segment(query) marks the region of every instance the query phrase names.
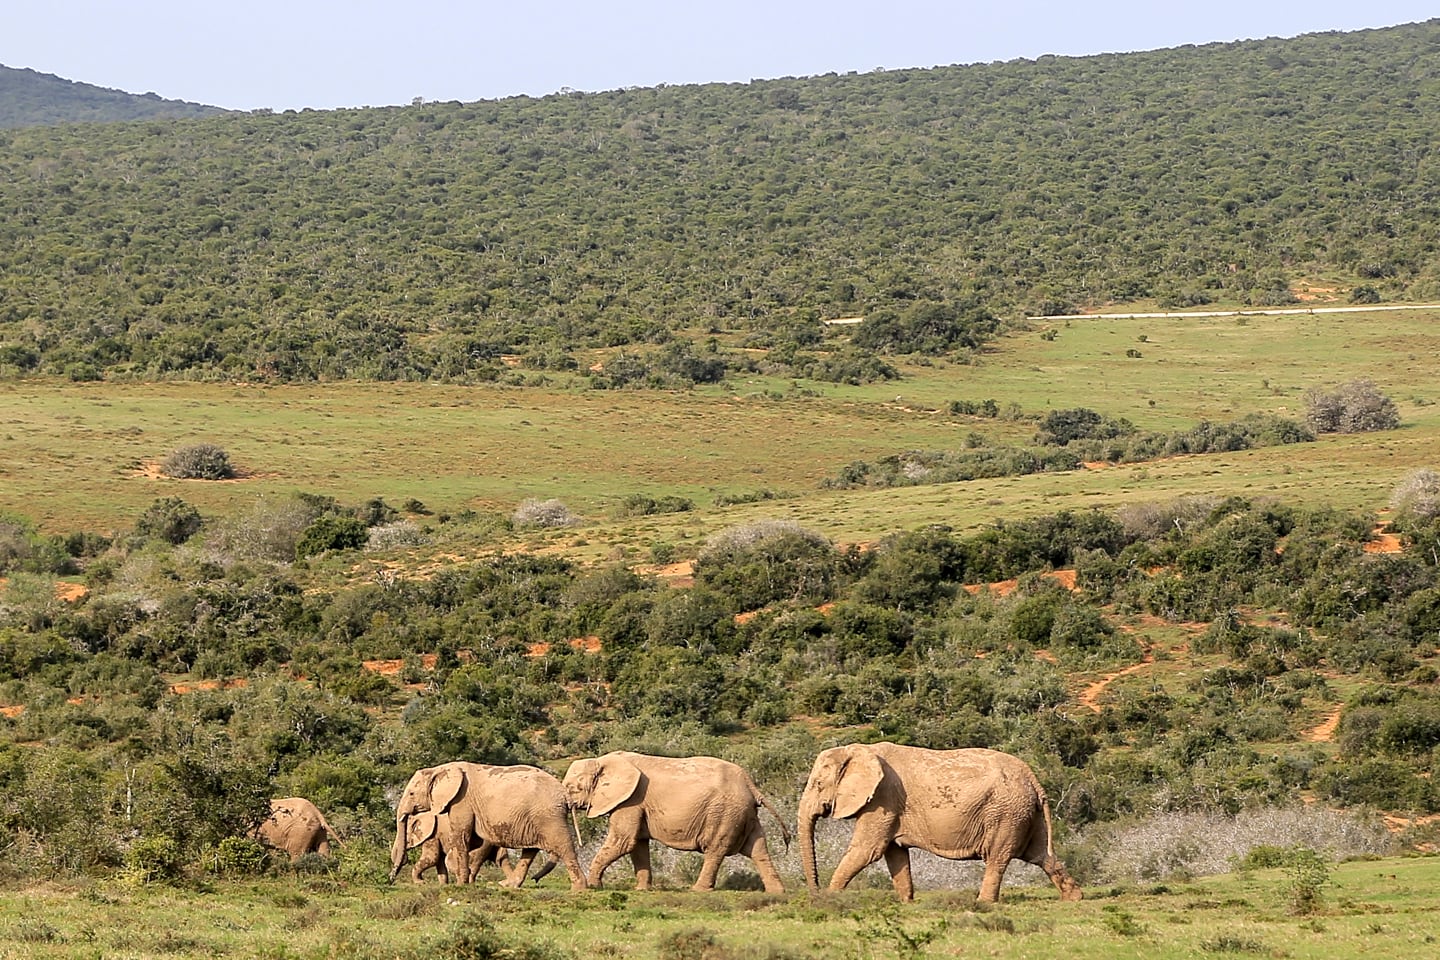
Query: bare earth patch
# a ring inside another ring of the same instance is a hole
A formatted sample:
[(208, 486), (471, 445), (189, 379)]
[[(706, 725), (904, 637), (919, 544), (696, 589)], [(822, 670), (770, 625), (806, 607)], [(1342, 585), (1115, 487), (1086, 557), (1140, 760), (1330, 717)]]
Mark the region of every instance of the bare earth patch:
[(1334, 707), (1319, 724), (1302, 733), (1301, 739), (1307, 742), (1320, 743), (1332, 741), (1345, 706), (1341, 704)]
[[(965, 585), (963, 589), (973, 595), (978, 594), (983, 591), (989, 592), (1001, 597), (1007, 596), (1014, 591), (1018, 583), (1015, 578), (988, 584), (981, 584)], [(1072, 569), (1051, 571), (1041, 574), (1044, 578), (1056, 581), (1067, 589), (1072, 591), (1076, 589), (1076, 571)]]

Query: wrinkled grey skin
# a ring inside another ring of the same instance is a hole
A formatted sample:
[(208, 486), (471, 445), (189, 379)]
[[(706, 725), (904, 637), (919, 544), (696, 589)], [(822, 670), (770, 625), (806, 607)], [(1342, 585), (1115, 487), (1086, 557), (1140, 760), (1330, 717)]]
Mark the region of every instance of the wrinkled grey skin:
[(705, 859), (694, 890), (713, 890), (720, 866), (727, 855), (742, 854), (751, 858), (767, 892), (785, 892), (770, 858), (764, 829), (757, 814), (762, 803), (779, 821), (787, 846), (790, 835), (778, 813), (760, 793), (746, 770), (732, 763), (713, 757), (667, 758), (618, 751), (601, 757), (573, 761), (563, 782), (571, 809), (584, 809), (589, 817), (609, 816), (609, 832), (593, 860), (587, 880), (591, 886), (600, 887), (604, 871), (618, 858), (629, 853), (635, 869), (637, 890), (651, 888), (650, 840), (678, 850), (702, 852)]
[(798, 833), (805, 876), (811, 891), (819, 889), (813, 830), (818, 817), (853, 818), (855, 826), (851, 844), (831, 878), (830, 890), (842, 890), (860, 870), (884, 857), (899, 899), (910, 902), (914, 895), (909, 850), (913, 846), (952, 860), (984, 860), (985, 872), (978, 898), (981, 902), (997, 902), (1005, 870), (1013, 858), (1041, 866), (1065, 900), (1080, 900), (1083, 893), (1052, 850), (1050, 809), (1044, 791), (1027, 764), (1014, 756), (986, 749), (938, 751), (886, 743), (849, 745), (824, 751), (816, 759), (798, 807)]
[[(448, 815), (443, 814), (438, 817), (427, 810), (410, 816), (407, 828), (407, 849), (419, 847), (421, 852), (412, 870), (412, 882), (421, 883), (425, 872), (433, 868), (439, 881), (443, 884), (450, 880), (440, 835), (448, 829)], [(473, 878), (486, 863), (493, 863), (499, 867), (506, 880), (510, 880), (513, 872), (505, 849), (481, 838), (471, 838), (473, 846), (469, 853), (469, 874)], [(552, 871), (557, 863), (548, 857), (531, 879), (537, 883)], [(442, 820), (446, 826), (442, 830)]]
[(470, 855), (478, 842), (519, 850), (518, 861), (503, 883), (514, 888), (522, 885), (537, 854), (542, 850), (567, 868), (573, 889), (585, 889), (585, 882), (566, 814), (564, 793), (557, 778), (538, 768), (524, 765), (502, 766), (456, 762), (415, 771), (397, 804), (395, 841), (392, 847), (392, 882), (404, 863), (411, 832), (410, 821), (420, 814), (433, 814), (446, 872), (456, 883), (468, 883), (472, 874)]
[(330, 838), (336, 835), (324, 817), (310, 800), (299, 797), (271, 799), (271, 815), (256, 828), (254, 836), (266, 845), (287, 853), (292, 863), (307, 853), (317, 853), (323, 856), (330, 856)]

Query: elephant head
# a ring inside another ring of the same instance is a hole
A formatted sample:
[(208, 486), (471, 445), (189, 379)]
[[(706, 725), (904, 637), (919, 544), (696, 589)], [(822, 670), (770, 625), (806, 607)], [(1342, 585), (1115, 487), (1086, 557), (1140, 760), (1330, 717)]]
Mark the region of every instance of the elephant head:
[(392, 869), (389, 880), (393, 882), (405, 862), (407, 850), (425, 841), (410, 843), (412, 829), (418, 829), (421, 815), (428, 815), (428, 831), (434, 835), (436, 816), (448, 809), (464, 785), (464, 773), (457, 765), (448, 764), (440, 767), (423, 768), (413, 774), (397, 804), (396, 815), (396, 834), (392, 850)]
[(584, 808), (588, 817), (599, 817), (608, 814), (631, 797), (639, 786), (642, 774), (639, 768), (622, 758), (609, 756), (576, 760), (570, 766), (563, 782), (567, 803), (572, 810)]
[(799, 804), (797, 830), (806, 882), (813, 892), (819, 889), (814, 840), (815, 821), (824, 815), (840, 819), (855, 816), (871, 802), (885, 775), (880, 759), (864, 744), (856, 744), (823, 751), (816, 759)]

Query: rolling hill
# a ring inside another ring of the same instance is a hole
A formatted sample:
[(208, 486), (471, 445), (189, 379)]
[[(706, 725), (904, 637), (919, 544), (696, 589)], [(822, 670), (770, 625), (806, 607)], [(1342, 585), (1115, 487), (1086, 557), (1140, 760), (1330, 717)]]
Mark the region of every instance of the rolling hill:
[(33, 70), (0, 65), (0, 128), (79, 123), (103, 123), (155, 118), (174, 118), (210, 116), (225, 112), (220, 108), (184, 101), (164, 99), (153, 93), (135, 94), (67, 79)]

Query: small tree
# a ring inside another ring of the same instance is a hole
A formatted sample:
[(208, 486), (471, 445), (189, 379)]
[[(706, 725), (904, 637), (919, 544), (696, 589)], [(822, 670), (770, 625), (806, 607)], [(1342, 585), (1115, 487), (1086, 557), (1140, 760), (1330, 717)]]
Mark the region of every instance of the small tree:
[(160, 468), (163, 475), (177, 479), (193, 479), (216, 480), (233, 478), (234, 471), (226, 451), (213, 444), (204, 443), (181, 447), (171, 452), (162, 463)]
[(369, 529), (364, 522), (354, 517), (328, 513), (317, 517), (301, 534), (296, 544), (295, 553), (298, 560), (330, 550), (358, 549), (366, 545), (369, 535)]
[(1400, 425), (1400, 418), (1394, 402), (1367, 379), (1358, 379), (1341, 385), (1333, 391), (1311, 390), (1305, 396), (1307, 422), (1317, 433), (1352, 433), (1394, 429)]
[(528, 498), (519, 504), (512, 517), (512, 522), (517, 527), (536, 527), (549, 528), (569, 526), (577, 522), (577, 518), (563, 502), (557, 499), (543, 500)]
[(1430, 520), (1440, 515), (1440, 473), (1428, 468), (1422, 468), (1412, 472), (1393, 489), (1389, 505), (1396, 513), (1422, 520)]
[(144, 512), (136, 523), (136, 533), (147, 538), (160, 539), (175, 545), (183, 543), (200, 530), (203, 522), (199, 509), (177, 497), (168, 497), (155, 500)]

